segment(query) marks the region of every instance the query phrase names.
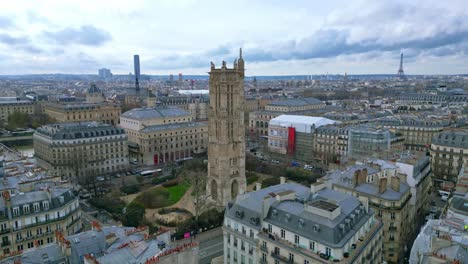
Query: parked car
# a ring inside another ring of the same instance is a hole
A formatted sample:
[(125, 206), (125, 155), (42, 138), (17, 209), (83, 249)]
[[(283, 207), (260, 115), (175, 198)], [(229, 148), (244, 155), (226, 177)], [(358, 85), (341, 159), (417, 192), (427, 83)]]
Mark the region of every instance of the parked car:
[(448, 199), (448, 195), (442, 195), (441, 198), (441, 200), (446, 202)]
[(271, 162), (273, 164), (279, 164), (280, 162), (278, 160), (272, 159)]
[(315, 168), (313, 166), (306, 164), (304, 166), (304, 170), (308, 170), (311, 171)]

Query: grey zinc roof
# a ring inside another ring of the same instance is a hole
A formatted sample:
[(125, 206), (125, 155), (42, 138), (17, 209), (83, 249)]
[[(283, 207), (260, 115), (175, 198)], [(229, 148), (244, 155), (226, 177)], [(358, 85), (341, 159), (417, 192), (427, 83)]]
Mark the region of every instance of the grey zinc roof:
[(174, 129), (185, 128), (190, 128), (207, 127), (208, 123), (206, 122), (186, 122), (184, 123), (180, 123), (168, 124), (158, 125), (148, 126), (139, 131), (142, 132), (148, 132), (161, 131)]
[(190, 113), (180, 108), (176, 107), (168, 107), (162, 106), (164, 107), (148, 108), (138, 108), (130, 110), (122, 114), (121, 116), (126, 118), (137, 119), (147, 119), (167, 117), (173, 117), (189, 115)]
[[(59, 245), (54, 243), (50, 243), (52, 244), (47, 244), (34, 249), (34, 250), (25, 251), (20, 258), (22, 264), (48, 264), (61, 263), (65, 263), (66, 257), (63, 253)], [(11, 263), (9, 262), (1, 262), (4, 263)], [(13, 262), (16, 263), (18, 262)]]
[(276, 193), (284, 191), (291, 190), (295, 191), (296, 197), (300, 197), (302, 199), (306, 199), (310, 193), (309, 189), (301, 185), (293, 183), (287, 183), (285, 184), (277, 185), (262, 189), (258, 191), (247, 193), (237, 196), (236, 201), (230, 208), (228, 207), (225, 214), (231, 218), (236, 218), (236, 211), (244, 211), (244, 217), (240, 221), (244, 224), (253, 228), (260, 230), (261, 228), (260, 224), (253, 221), (252, 222), (252, 218), (262, 218), (262, 209), (264, 197), (269, 197), (264, 201), (271, 205), (277, 200), (267, 194), (272, 193)]
[[(284, 229), (332, 247), (342, 247), (369, 218), (373, 212), (367, 213), (362, 209), (360, 214), (356, 214), (355, 210), (360, 209), (361, 204), (358, 199), (352, 196), (328, 189), (323, 189), (310, 197), (308, 201), (326, 200), (338, 202), (342, 212), (335, 218), (331, 219), (306, 211), (303, 203), (296, 201), (286, 201), (278, 202), (271, 207), (267, 217), (264, 221), (279, 226)], [(345, 224), (346, 219), (351, 219), (350, 214), (355, 214), (357, 219), (351, 228), (347, 228), (344, 234), (340, 229), (340, 224)], [(314, 227), (318, 227), (318, 231), (314, 231)], [(303, 222), (302, 226), (298, 223)]]
[(114, 251), (101, 257), (97, 258), (97, 262), (104, 264), (129, 263), (130, 264), (135, 263), (145, 263), (146, 259), (150, 258), (157, 255), (161, 253), (161, 251), (158, 246), (158, 240), (151, 240), (147, 242), (143, 240), (134, 243), (131, 245)]
[(276, 100), (271, 102), (267, 105), (278, 106), (303, 106), (317, 104), (322, 104), (323, 102), (315, 98), (296, 98), (292, 99)]
[(93, 256), (98, 257), (103, 255), (106, 249), (106, 244), (105, 233), (91, 230), (89, 231), (80, 233), (67, 237), (70, 242), (71, 250), (71, 254), (70, 259), (71, 263), (82, 263), (82, 259), (84, 255), (89, 254), (93, 254)]
[(432, 138), (432, 144), (433, 144), (452, 147), (467, 148), (468, 148), (468, 130), (456, 130), (454, 131), (449, 131), (443, 132), (437, 135)]
[(387, 184), (387, 189), (383, 193), (379, 193), (379, 188), (377, 184), (371, 183), (362, 183), (354, 187), (352, 182), (353, 176), (355, 171), (364, 169), (365, 167), (367, 170), (369, 175), (377, 173), (379, 171), (367, 165), (353, 165), (348, 167), (344, 170), (337, 170), (332, 173), (328, 175), (328, 179), (330, 179), (333, 184), (347, 188), (354, 189), (355, 191), (381, 198), (387, 200), (393, 200), (398, 201), (405, 193), (409, 191), (409, 187), (406, 182), (400, 181), (400, 190), (401, 191), (397, 192), (390, 188), (390, 184)]
[(125, 132), (122, 128), (118, 128), (111, 125), (99, 122), (93, 121), (87, 121), (85, 122), (75, 122), (65, 123), (51, 124), (43, 126), (37, 129), (34, 133), (53, 139), (76, 139), (97, 137), (106, 136), (112, 135), (125, 134)]
[[(310, 188), (293, 183), (285, 183), (238, 196), (234, 204), (229, 204), (226, 210), (226, 216), (258, 230), (261, 229), (260, 221), (256, 222), (251, 220), (256, 218), (283, 228), (332, 247), (336, 247), (343, 246), (368, 219), (373, 213), (372, 209), (367, 213), (361, 209), (362, 205), (356, 197), (325, 188), (312, 195)], [(313, 201), (329, 201), (333, 203), (337, 203), (341, 209), (341, 213), (334, 219), (329, 219), (305, 210), (305, 203), (309, 203)], [(295, 194), (295, 200), (278, 201), (276, 197), (278, 193), (292, 190)], [(361, 213), (356, 214), (356, 220), (351, 228), (349, 225), (344, 233), (340, 229), (340, 225), (350, 218), (351, 214), (355, 213), (359, 209)], [(269, 210), (265, 219), (262, 218), (263, 201), (269, 205)], [(319, 231), (314, 231), (314, 226), (319, 228)]]

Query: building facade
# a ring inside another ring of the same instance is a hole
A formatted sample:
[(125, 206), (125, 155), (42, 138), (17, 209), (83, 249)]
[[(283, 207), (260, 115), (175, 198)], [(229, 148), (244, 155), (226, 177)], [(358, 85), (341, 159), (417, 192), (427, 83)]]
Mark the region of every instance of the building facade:
[(113, 103), (104, 101), (104, 97), (102, 93), (95, 85), (91, 85), (87, 93), (86, 102), (58, 103), (60, 102), (49, 103), (44, 106), (45, 113), (58, 122), (73, 122), (96, 121), (112, 125), (116, 125), (119, 124), (121, 111), (120, 105)]
[(313, 154), (314, 145), (314, 138), (315, 130), (320, 127), (336, 123), (336, 121), (321, 117), (316, 117), (292, 115), (281, 115), (270, 120), (268, 132), (268, 147), (271, 152), (289, 156), (296, 159), (307, 162), (312, 160), (316, 157)]
[(0, 97), (0, 122), (6, 123), (8, 120), (9, 115), (15, 112), (19, 112), (24, 113), (31, 115), (33, 115), (36, 111), (36, 102), (28, 100), (24, 100), (19, 98), (13, 97)]
[(348, 156), (353, 157), (363, 157), (379, 155), (390, 152), (392, 150), (402, 150), (404, 147), (404, 138), (399, 134), (394, 134), (389, 130), (384, 128), (371, 126), (359, 126), (348, 129)]
[(446, 119), (418, 118), (405, 118), (391, 117), (387, 117), (380, 120), (379, 121), (384, 127), (390, 129), (392, 132), (401, 134), (405, 141), (405, 148), (409, 150), (424, 151), (429, 150), (433, 137), (441, 132), (445, 129), (449, 127), (451, 123), (450, 120)]
[(317, 184), (307, 187), (292, 183), (284, 183), (246, 194), (227, 206), (223, 227), (224, 245), (224, 263), (330, 263), (334, 262), (345, 263), (382, 263), (382, 224), (374, 216), (374, 211), (365, 204), (350, 195), (337, 192), (325, 187), (325, 184)]
[(349, 131), (347, 127), (342, 127), (334, 125), (327, 125), (319, 127), (315, 130), (314, 137), (314, 142), (313, 147), (314, 157), (322, 162), (326, 164), (335, 162), (339, 163), (347, 156), (348, 152), (348, 135)]
[(448, 189), (452, 189), (457, 181), (458, 174), (463, 166), (468, 164), (468, 130), (454, 130), (452, 131), (445, 131), (433, 137), (430, 151), (431, 153), (431, 163), (433, 174), (434, 186), (438, 188)]
[(193, 115), (189, 112), (177, 107), (170, 107), (161, 106), (153, 108), (141, 108), (133, 109), (122, 114), (120, 127), (124, 129), (128, 136), (130, 161), (134, 163), (149, 165), (155, 165), (168, 163), (191, 158), (195, 154), (199, 154), (206, 153), (208, 142), (208, 123), (202, 121), (196, 122)]
[(38, 165), (48, 170), (51, 175), (57, 175), (70, 180), (74, 183), (86, 183), (92, 180), (97, 176), (106, 175), (127, 169), (129, 164), (128, 157), (127, 135), (123, 129), (106, 124), (95, 122), (76, 122), (74, 123), (64, 123), (52, 124), (41, 127), (36, 130), (33, 136), (33, 140), (35, 155)]
[(245, 192), (246, 188), (245, 165), (245, 138), (244, 115), (244, 61), (242, 57), (242, 50), (240, 50), (240, 57), (235, 61), (232, 69), (228, 69), (225, 62), (223, 61), (221, 68), (215, 68), (215, 64), (211, 63), (210, 77), (209, 81), (210, 97), (209, 124), (208, 161), (208, 176), (206, 190), (206, 194), (217, 206), (224, 207), (228, 202), (233, 200), (237, 195)]
[(47, 188), (47, 189), (22, 193), (7, 190), (3, 192), (2, 203), (0, 210), (0, 235), (2, 239), (2, 250), (4, 256), (12, 255), (47, 244), (55, 242), (55, 232), (60, 231), (70, 235), (74, 234), (81, 230), (81, 213), (78, 198), (69, 189)]
[(328, 186), (334, 190), (349, 194), (359, 198), (361, 200), (366, 200), (370, 208), (374, 209), (376, 213), (376, 218), (382, 221), (384, 233), (383, 238), (383, 259), (389, 263), (397, 263), (404, 255), (406, 250), (410, 245), (408, 240), (411, 233), (417, 230), (412, 230), (412, 226), (407, 224), (414, 220), (414, 212), (412, 212), (410, 204), (411, 193), (410, 189), (403, 176), (397, 172), (398, 167), (387, 162), (381, 164), (375, 163), (349, 166), (344, 170), (337, 170), (327, 176), (324, 180), (328, 180)]
[(320, 109), (325, 107), (325, 103), (315, 98), (310, 98), (304, 97), (306, 98), (298, 98), (290, 99), (276, 100), (269, 103), (265, 106), (265, 110), (273, 111), (286, 112), (293, 112), (309, 110)]

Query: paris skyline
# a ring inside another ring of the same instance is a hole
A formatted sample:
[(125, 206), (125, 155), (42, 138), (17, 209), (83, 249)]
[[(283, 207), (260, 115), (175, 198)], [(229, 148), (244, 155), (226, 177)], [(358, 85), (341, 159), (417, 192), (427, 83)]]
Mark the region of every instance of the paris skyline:
[(244, 1), (228, 2), (178, 0), (174, 1), (126, 1), (100, 2), (85, 1), (75, 2), (42, 1), (38, 3), (31, 1), (1, 2), (0, 10), (0, 74), (77, 73), (95, 73), (99, 67), (110, 68), (114, 74), (132, 73), (132, 55), (140, 54), (142, 74), (166, 74), (182, 72), (186, 74), (205, 74), (210, 61), (220, 65), (222, 59), (234, 60), (239, 47), (243, 47), (245, 60), (250, 62), (245, 74), (254, 75), (324, 74), (366, 74), (395, 74), (398, 69), (400, 53), (405, 53), (405, 74), (468, 74), (468, 4), (455, 0), (442, 3), (435, 1), (354, 1), (350, 3), (343, 1), (329, 1), (325, 3), (314, 1)]

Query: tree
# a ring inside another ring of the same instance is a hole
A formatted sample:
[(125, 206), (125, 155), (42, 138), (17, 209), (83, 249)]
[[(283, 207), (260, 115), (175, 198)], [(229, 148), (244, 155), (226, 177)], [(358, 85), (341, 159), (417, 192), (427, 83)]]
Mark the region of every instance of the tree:
[(15, 130), (19, 128), (23, 128), (27, 127), (30, 123), (30, 116), (26, 113), (15, 111), (8, 116), (8, 120), (7, 129), (10, 130)]
[(205, 207), (207, 203), (207, 198), (205, 190), (206, 189), (207, 173), (207, 167), (203, 160), (196, 159), (188, 161), (184, 164), (183, 175), (186, 180), (190, 183), (192, 187), (192, 191), (195, 213), (195, 220), (199, 221), (198, 220), (199, 215)]
[(129, 226), (136, 227), (140, 226), (143, 222), (145, 213), (145, 207), (141, 204), (137, 202), (132, 202), (125, 208), (125, 212), (122, 219), (125, 226)]

